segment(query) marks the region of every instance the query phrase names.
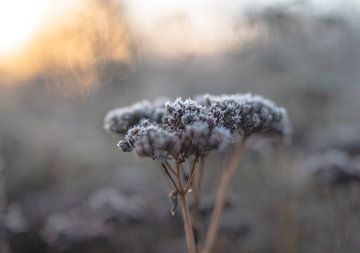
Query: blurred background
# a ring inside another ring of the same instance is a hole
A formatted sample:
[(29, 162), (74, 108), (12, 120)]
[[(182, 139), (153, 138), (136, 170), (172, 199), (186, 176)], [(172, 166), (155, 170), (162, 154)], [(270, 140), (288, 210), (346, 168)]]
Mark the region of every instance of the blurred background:
[[(215, 94), (252, 92), (271, 99), (288, 110), (294, 129), (293, 142), (287, 146), (275, 145), (269, 140), (257, 140), (251, 143), (232, 184), (216, 247), (214, 252), (285, 252), (358, 252), (360, 248), (360, 94), (360, 1), (291, 0), (253, 1), (199, 0), (195, 1), (135, 0), (35, 0), (29, 1), (7, 0), (0, 2), (0, 253), (27, 253), (68, 252), (85, 253), (146, 252), (167, 253), (186, 252), (180, 215), (171, 216), (167, 195), (171, 188), (155, 162), (122, 152), (116, 148), (117, 138), (104, 132), (101, 125), (107, 110), (160, 96), (175, 98), (207, 93)], [(203, 220), (207, 220), (225, 154), (211, 156), (205, 164), (207, 182), (204, 186)]]

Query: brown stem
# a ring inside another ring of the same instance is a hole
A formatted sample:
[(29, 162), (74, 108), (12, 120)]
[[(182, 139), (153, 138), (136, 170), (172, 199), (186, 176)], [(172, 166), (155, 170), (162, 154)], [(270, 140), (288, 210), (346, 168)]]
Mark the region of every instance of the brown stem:
[(186, 239), (188, 249), (188, 253), (195, 253), (197, 252), (196, 247), (194, 236), (192, 223), (191, 218), (189, 213), (189, 209), (187, 201), (187, 191), (183, 191), (185, 190), (182, 185), (181, 173), (180, 172), (180, 164), (178, 160), (176, 162), (176, 168), (177, 176), (179, 191), (180, 199), (180, 203), (182, 214), (184, 224), (184, 228)]
[(176, 190), (179, 192), (179, 189), (170, 173), (169, 172), (168, 168), (166, 167), (164, 163), (161, 163), (162, 167), (163, 167), (164, 171), (170, 180)]
[(184, 227), (186, 238), (188, 248), (188, 252), (191, 253), (195, 253), (197, 252), (196, 247), (193, 230), (192, 224), (191, 220), (188, 206), (187, 201), (187, 197), (186, 193), (182, 193), (184, 194), (180, 194), (180, 204), (184, 222)]
[(217, 236), (220, 220), (224, 206), (225, 198), (226, 193), (230, 182), (237, 168), (240, 161), (241, 155), (245, 147), (246, 142), (246, 138), (243, 138), (240, 144), (236, 149), (235, 153), (226, 169), (223, 173), (218, 189), (215, 203), (210, 220), (209, 226), (206, 237), (204, 247), (201, 253), (210, 253), (214, 245)]
[(204, 161), (204, 157), (203, 155), (199, 157), (199, 162), (197, 163), (192, 182), (193, 188), (193, 193), (192, 191), (193, 196), (192, 201), (192, 209), (191, 211), (193, 223), (194, 228), (197, 233), (196, 243), (200, 240), (201, 234), (202, 228), (201, 230), (202, 224), (200, 218), (200, 205), (201, 189), (201, 185), (203, 174)]
[[(201, 156), (196, 170), (194, 176), (194, 199), (193, 204), (194, 212), (196, 213), (198, 209), (199, 209), (201, 193), (201, 187), (203, 175), (204, 163), (204, 156)], [(195, 214), (195, 215), (196, 216), (198, 214)]]
[(170, 171), (175, 175), (178, 174), (176, 172), (169, 163), (168, 161), (164, 161), (164, 164), (168, 169)]

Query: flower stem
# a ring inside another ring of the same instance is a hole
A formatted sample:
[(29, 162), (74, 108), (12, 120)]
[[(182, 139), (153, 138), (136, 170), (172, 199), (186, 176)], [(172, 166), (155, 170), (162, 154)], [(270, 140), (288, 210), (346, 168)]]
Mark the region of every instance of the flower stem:
[(180, 194), (180, 204), (182, 212), (184, 224), (184, 227), (186, 239), (188, 250), (189, 253), (195, 253), (197, 252), (195, 242), (192, 224), (190, 216), (189, 209), (187, 202), (187, 198), (186, 193), (182, 193), (184, 194)]
[(246, 140), (244, 137), (239, 145), (236, 149), (235, 153), (230, 162), (228, 166), (224, 171), (218, 188), (215, 204), (212, 213), (210, 220), (209, 227), (206, 236), (204, 247), (201, 253), (210, 253), (214, 245), (216, 239), (221, 218), (224, 206), (225, 198), (226, 193), (230, 182), (237, 168), (240, 161), (241, 156), (245, 148)]
[(182, 182), (180, 170), (180, 165), (179, 161), (176, 161), (176, 170), (177, 174), (178, 186), (180, 190), (179, 192), (180, 198), (180, 203), (184, 225), (185, 236), (188, 249), (188, 253), (195, 253), (197, 252), (194, 235), (192, 223), (190, 215), (189, 208), (187, 200), (187, 192), (184, 188)]
[(201, 195), (201, 185), (203, 174), (204, 160), (204, 156), (200, 156), (199, 158), (199, 162), (197, 163), (192, 182), (193, 187), (193, 191), (192, 206), (191, 213), (193, 222), (194, 230), (197, 234), (196, 238), (195, 239), (197, 244), (200, 239), (201, 241), (202, 233), (202, 228), (201, 217), (199, 211), (200, 207)]
[(195, 211), (194, 212), (197, 216), (196, 212), (198, 212), (199, 207), (200, 203), (201, 193), (201, 185), (203, 176), (204, 162), (204, 156), (201, 156), (199, 160), (200, 160), (198, 166), (197, 170), (195, 172), (193, 182), (194, 180), (194, 196), (193, 207)]

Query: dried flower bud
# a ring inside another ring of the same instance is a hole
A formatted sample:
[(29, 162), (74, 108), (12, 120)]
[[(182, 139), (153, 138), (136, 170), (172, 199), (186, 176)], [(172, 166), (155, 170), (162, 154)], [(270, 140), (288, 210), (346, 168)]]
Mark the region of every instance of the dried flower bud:
[(151, 105), (149, 101), (143, 101), (128, 107), (120, 108), (115, 109), (108, 112), (104, 120), (104, 128), (118, 134), (125, 135), (128, 129), (137, 124), (143, 119), (148, 118), (151, 113)]
[(121, 135), (125, 135), (130, 128), (138, 124), (143, 120), (146, 119), (152, 122), (160, 122), (164, 113), (165, 109), (164, 105), (167, 99), (163, 98), (160, 98), (151, 103), (146, 100), (134, 104), (128, 107), (119, 108), (109, 111), (105, 117), (104, 122), (104, 127), (105, 129)]
[(166, 128), (169, 128), (177, 131), (180, 130), (185, 130), (186, 126), (191, 124), (195, 122), (202, 122), (207, 123), (210, 128), (214, 127), (215, 120), (209, 112), (205, 107), (190, 99), (182, 100), (181, 98), (177, 98), (174, 102), (169, 102), (165, 104), (166, 112), (163, 116), (162, 122)]
[(228, 145), (231, 141), (230, 131), (224, 128), (220, 127), (216, 127), (211, 129), (207, 123), (199, 122), (194, 123), (186, 126), (185, 130), (182, 134), (182, 145), (184, 154), (190, 154), (201, 155), (209, 151), (216, 149), (221, 149)]
[(124, 140), (120, 141), (118, 145), (125, 152), (134, 151), (140, 156), (146, 156), (161, 160), (168, 159), (170, 155), (174, 157), (179, 155), (180, 149), (180, 141), (178, 137), (175, 132), (171, 132), (167, 130), (161, 128), (157, 125), (153, 123), (149, 123), (148, 121), (143, 121), (142, 123), (130, 129), (124, 138)]

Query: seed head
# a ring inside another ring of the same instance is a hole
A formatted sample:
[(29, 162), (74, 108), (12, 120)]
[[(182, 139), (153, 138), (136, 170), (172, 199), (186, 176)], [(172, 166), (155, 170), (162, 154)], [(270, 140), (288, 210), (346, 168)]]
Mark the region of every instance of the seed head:
[(269, 100), (250, 94), (237, 94), (217, 96), (206, 95), (198, 96), (195, 100), (178, 98), (174, 101), (158, 100), (153, 103), (146, 101), (141, 102), (128, 107), (116, 109), (109, 112), (105, 118), (105, 128), (123, 136), (122, 140), (118, 144), (119, 148), (125, 152), (135, 151), (140, 156), (145, 156), (160, 160), (175, 158), (186, 158), (191, 155), (200, 156), (212, 150), (222, 149), (232, 142), (231, 134), (238, 133), (244, 136), (262, 133), (275, 133), (285, 136), (289, 135), (291, 129), (286, 111)]
[(167, 159), (171, 156), (176, 158), (180, 152), (180, 141), (176, 133), (167, 130), (162, 128), (158, 125), (154, 123), (151, 123), (147, 120), (143, 120), (140, 124), (135, 126), (129, 130), (125, 137), (118, 144), (119, 148), (121, 148), (123, 152), (129, 152), (134, 151), (140, 156), (144, 156), (151, 157), (154, 159), (163, 160)]
[(146, 119), (152, 122), (160, 122), (162, 118), (164, 111), (164, 106), (166, 99), (162, 98), (159, 98), (152, 103), (146, 100), (139, 102), (127, 107), (119, 108), (114, 109), (108, 112), (104, 120), (104, 128), (120, 135), (125, 135), (130, 128), (138, 124), (143, 120)]
[(205, 123), (211, 128), (215, 126), (215, 120), (210, 113), (206, 108), (195, 101), (190, 99), (182, 100), (181, 98), (177, 98), (174, 102), (167, 102), (165, 105), (166, 110), (163, 116), (162, 121), (164, 127), (177, 131), (181, 131), (185, 129), (187, 125), (190, 125), (196, 122), (200, 122)]
[(240, 94), (230, 95), (214, 96), (206, 94), (207, 95), (199, 96), (196, 99), (199, 103), (207, 107), (215, 119), (217, 124), (226, 128), (233, 132), (237, 132), (245, 136), (249, 136), (253, 134), (264, 133), (276, 133), (285, 136), (290, 134), (291, 130), (288, 117), (285, 109), (277, 106), (271, 101), (260, 96), (249, 94)]

